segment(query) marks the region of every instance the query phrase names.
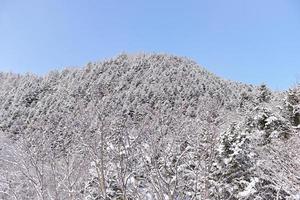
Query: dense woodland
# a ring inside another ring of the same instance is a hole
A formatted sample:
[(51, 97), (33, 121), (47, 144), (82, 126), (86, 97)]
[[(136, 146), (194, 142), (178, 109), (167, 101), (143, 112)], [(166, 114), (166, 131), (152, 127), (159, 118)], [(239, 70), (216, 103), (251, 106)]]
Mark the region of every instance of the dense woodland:
[(98, 63), (90, 63), (83, 68), (71, 68), (60, 71), (53, 71), (43, 77), (29, 74), (23, 75), (0, 72), (0, 199), (45, 200), (83, 199), (88, 200), (190, 200), (195, 199), (238, 200), (300, 199), (300, 86), (295, 86), (287, 91), (277, 92), (268, 89), (266, 85), (254, 86), (221, 79), (187, 58), (165, 55), (153, 54), (123, 55)]

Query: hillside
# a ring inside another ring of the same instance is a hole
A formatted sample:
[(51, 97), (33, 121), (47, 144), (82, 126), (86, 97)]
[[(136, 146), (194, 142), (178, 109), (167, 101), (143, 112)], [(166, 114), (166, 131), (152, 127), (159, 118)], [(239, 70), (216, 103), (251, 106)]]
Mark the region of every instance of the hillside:
[(49, 72), (46, 76), (24, 75), (0, 73), (0, 199), (163, 199), (295, 199), (300, 198), (300, 140), (299, 136), (300, 112), (300, 86), (284, 92), (273, 92), (264, 85), (255, 86), (224, 80), (209, 72), (187, 58), (166, 55), (152, 54), (128, 55), (124, 54), (115, 58), (97, 63), (90, 63), (83, 68)]

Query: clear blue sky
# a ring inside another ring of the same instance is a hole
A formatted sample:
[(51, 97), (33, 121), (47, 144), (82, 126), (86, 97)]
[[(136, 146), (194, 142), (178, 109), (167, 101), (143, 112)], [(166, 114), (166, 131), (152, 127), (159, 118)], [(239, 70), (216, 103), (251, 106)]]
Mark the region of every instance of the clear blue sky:
[(60, 69), (67, 66), (82, 66), (91, 61), (97, 61), (114, 56), (123, 52), (150, 52), (167, 53), (190, 57), (209, 70), (228, 79), (257, 84), (264, 83), (275, 89), (286, 89), (300, 79), (300, 0), (294, 0), (166, 0), (25, 0), (0, 0), (0, 71), (29, 72), (44, 74), (52, 69)]

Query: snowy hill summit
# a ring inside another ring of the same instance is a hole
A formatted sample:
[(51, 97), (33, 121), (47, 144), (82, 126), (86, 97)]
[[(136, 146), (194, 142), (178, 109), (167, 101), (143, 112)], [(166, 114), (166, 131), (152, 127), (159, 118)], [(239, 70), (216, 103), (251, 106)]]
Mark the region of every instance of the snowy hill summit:
[(300, 199), (300, 85), (283, 92), (276, 92), (268, 89), (266, 85), (254, 86), (225, 80), (209, 72), (189, 59), (175, 56), (156, 54), (145, 54), (131, 55), (123, 54), (115, 58), (97, 63), (89, 63), (84, 68), (53, 71), (42, 77), (31, 75), (22, 75), (0, 72), (0, 199), (8, 200), (13, 199), (56, 199), (75, 199), (98, 200), (102, 199), (135, 200), (189, 200), (196, 199), (211, 200)]

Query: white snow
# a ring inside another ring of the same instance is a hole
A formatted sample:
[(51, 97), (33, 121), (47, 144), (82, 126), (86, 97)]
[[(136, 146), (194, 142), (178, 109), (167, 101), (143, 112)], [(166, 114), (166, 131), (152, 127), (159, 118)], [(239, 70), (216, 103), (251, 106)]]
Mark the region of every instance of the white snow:
[(244, 191), (240, 192), (238, 195), (240, 197), (246, 197), (256, 192), (255, 185), (259, 180), (257, 177), (253, 177), (255, 178), (251, 178), (251, 180), (247, 187), (246, 187)]

